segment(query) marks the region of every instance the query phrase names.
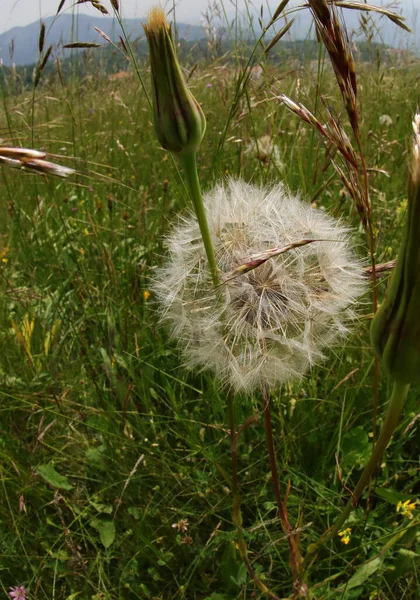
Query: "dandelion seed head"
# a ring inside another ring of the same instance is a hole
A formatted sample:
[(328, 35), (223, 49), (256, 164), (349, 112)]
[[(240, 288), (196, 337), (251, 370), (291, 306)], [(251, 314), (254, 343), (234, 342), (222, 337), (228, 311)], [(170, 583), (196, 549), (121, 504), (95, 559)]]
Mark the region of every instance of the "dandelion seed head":
[[(174, 338), (179, 340), (188, 366), (212, 369), (220, 379), (237, 391), (250, 391), (263, 384), (273, 386), (301, 378), (310, 366), (324, 359), (324, 349), (347, 333), (347, 322), (352, 318), (354, 301), (366, 289), (360, 262), (352, 251), (349, 230), (324, 212), (312, 208), (290, 193), (284, 186), (260, 187), (232, 179), (225, 185), (218, 185), (204, 196), (204, 201), (217, 263), (224, 283), (217, 289), (213, 289), (199, 228), (194, 216), (185, 216), (172, 232), (167, 241), (169, 256), (165, 264), (156, 271), (154, 290), (161, 306), (162, 319), (170, 322)], [(241, 275), (229, 278), (230, 274), (254, 255), (308, 238), (320, 240), (288, 251)]]

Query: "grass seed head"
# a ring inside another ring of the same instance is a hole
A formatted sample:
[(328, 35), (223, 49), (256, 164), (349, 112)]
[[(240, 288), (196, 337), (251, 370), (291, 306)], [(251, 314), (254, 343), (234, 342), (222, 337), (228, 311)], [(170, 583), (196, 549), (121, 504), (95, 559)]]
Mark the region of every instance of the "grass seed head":
[(41, 151), (26, 148), (14, 147), (8, 147), (0, 146), (0, 165), (6, 166), (27, 171), (37, 172), (41, 174), (61, 177), (66, 178), (77, 173), (74, 169), (46, 160), (47, 154)]
[[(347, 332), (347, 323), (352, 313), (352, 306), (365, 287), (360, 263), (352, 251), (348, 231), (337, 221), (293, 196), (281, 184), (268, 188), (251, 185), (231, 179), (226, 186), (219, 185), (205, 195), (204, 200), (220, 275), (225, 281), (217, 290), (213, 288), (199, 229), (194, 217), (187, 217), (174, 229), (168, 240), (169, 256), (165, 265), (157, 270), (154, 289), (161, 304), (162, 318), (171, 321), (173, 335), (182, 345), (186, 362), (191, 367), (210, 368), (226, 383), (236, 390), (250, 391), (262, 384), (275, 385), (301, 378), (311, 365), (322, 360), (325, 349)], [(229, 278), (230, 274), (252, 257), (275, 247), (283, 247), (308, 238), (322, 240), (285, 252), (234, 278)]]

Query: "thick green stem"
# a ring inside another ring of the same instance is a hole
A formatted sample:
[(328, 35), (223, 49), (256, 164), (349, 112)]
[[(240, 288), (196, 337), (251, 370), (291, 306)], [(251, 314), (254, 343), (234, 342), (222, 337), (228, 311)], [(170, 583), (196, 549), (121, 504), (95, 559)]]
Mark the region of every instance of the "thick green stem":
[(188, 186), (202, 237), (213, 283), (215, 287), (220, 284), (219, 273), (217, 265), (205, 210), (197, 171), (196, 152), (188, 152), (186, 153), (181, 153), (180, 158), (188, 184)]
[(336, 536), (342, 527), (352, 510), (357, 504), (374, 471), (380, 463), (386, 448), (394, 432), (400, 418), (410, 386), (409, 384), (405, 384), (394, 382), (393, 390), (383, 425), (378, 439), (368, 463), (365, 468), (351, 497), (344, 508), (330, 531), (316, 543), (309, 546), (308, 551), (308, 555), (305, 560), (305, 563), (324, 545)]

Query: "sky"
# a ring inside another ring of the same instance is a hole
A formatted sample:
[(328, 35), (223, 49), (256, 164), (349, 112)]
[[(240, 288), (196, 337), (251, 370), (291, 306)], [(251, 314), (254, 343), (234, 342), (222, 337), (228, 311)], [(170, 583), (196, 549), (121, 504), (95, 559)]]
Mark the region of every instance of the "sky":
[[(43, 17), (55, 14), (60, 0), (0, 0), (1, 17), (0, 28), (0, 33), (17, 26), (23, 26), (38, 20)], [(177, 8), (177, 19), (182, 22), (200, 24), (201, 14), (207, 6), (209, 0), (176, 0)], [(159, 0), (119, 0), (121, 5), (122, 13), (125, 18), (137, 18), (146, 16), (148, 9)], [(420, 0), (401, 0), (399, 4), (404, 15), (414, 8), (420, 9)], [(254, 0), (254, 5), (259, 7), (261, 3), (273, 9), (279, 4), (280, 0)], [(78, 7), (78, 11), (98, 16), (98, 11), (87, 5)], [(66, 0), (63, 9), (70, 11), (74, 1)], [(111, 4), (110, 0), (101, 0), (104, 6), (110, 10)], [(371, 4), (385, 4), (385, 0), (371, 0)], [(234, 0), (240, 5), (244, 6), (244, 0)], [(227, 0), (224, 5), (228, 6), (232, 4)]]
[[(40, 16), (45, 17), (56, 13), (60, 0), (0, 0), (0, 6), (1, 12), (0, 33), (16, 26), (23, 26), (33, 22), (39, 20)], [(199, 24), (201, 13), (207, 5), (208, 0), (177, 0), (177, 17), (180, 21)], [(149, 8), (158, 2), (158, 0), (119, 0), (124, 18), (138, 18), (146, 16)], [(78, 7), (78, 11), (97, 16), (101, 16), (98, 11), (86, 5)], [(63, 11), (67, 9), (69, 12), (74, 2), (71, 0), (66, 0)], [(110, 0), (101, 0), (102, 4), (111, 12), (111, 4)]]

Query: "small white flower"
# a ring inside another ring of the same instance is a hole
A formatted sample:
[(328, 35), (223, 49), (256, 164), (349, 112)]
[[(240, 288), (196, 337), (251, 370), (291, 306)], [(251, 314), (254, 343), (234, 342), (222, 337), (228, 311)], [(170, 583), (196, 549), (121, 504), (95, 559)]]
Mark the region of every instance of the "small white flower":
[(252, 140), (248, 145), (245, 152), (254, 156), (262, 163), (266, 165), (272, 162), (281, 170), (284, 166), (281, 159), (279, 147), (273, 143), (272, 137), (269, 135), (260, 136), (257, 140)]
[(389, 115), (385, 114), (384, 114), (379, 117), (379, 121), (380, 125), (386, 126), (388, 127), (392, 125), (393, 125), (393, 121), (391, 117)]
[(188, 531), (189, 525), (189, 523), (187, 519), (180, 519), (179, 521), (172, 524), (172, 528), (176, 529), (181, 532), (184, 533), (187, 531)]
[(227, 279), (233, 271), (256, 255), (310, 238), (319, 241), (295, 248), (268, 260), (261, 266), (228, 280), (217, 289), (213, 289), (198, 225), (194, 216), (188, 216), (174, 229), (168, 240), (169, 256), (164, 266), (157, 270), (154, 289), (162, 307), (162, 317), (171, 322), (173, 335), (182, 346), (187, 366), (209, 368), (236, 390), (251, 390), (264, 383), (272, 386), (302, 377), (309, 367), (325, 358), (322, 351), (347, 332), (347, 322), (353, 316), (352, 307), (356, 299), (366, 288), (361, 266), (352, 249), (348, 230), (335, 219), (301, 201), (280, 184), (266, 189), (231, 179), (226, 186), (219, 185), (205, 195), (204, 201), (216, 257), (222, 279)]

